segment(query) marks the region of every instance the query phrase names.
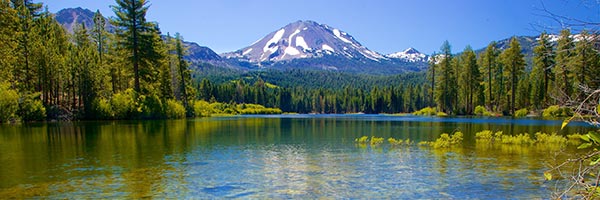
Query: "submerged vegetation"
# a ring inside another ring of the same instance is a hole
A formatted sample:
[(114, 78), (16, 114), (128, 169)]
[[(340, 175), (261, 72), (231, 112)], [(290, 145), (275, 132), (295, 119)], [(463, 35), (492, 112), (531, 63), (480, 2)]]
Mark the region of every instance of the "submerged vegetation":
[[(570, 134), (565, 136), (554, 133), (546, 133), (538, 132), (534, 134), (523, 133), (514, 135), (508, 135), (503, 133), (502, 131), (494, 132), (490, 130), (484, 130), (475, 133), (476, 144), (478, 145), (499, 146), (497, 147), (518, 145), (524, 148), (530, 147), (543, 148), (545, 147), (554, 149), (557, 148), (563, 148), (569, 146), (577, 146), (583, 143), (581, 139), (585, 136), (578, 133)], [(420, 146), (431, 147), (435, 149), (448, 149), (462, 146), (464, 138), (464, 134), (461, 132), (456, 132), (451, 134), (445, 133), (441, 134), (438, 138), (432, 141), (421, 141), (417, 144)], [(370, 136), (372, 137), (364, 136), (355, 139), (355, 142), (360, 145), (365, 146), (378, 147), (385, 143), (383, 137)], [(395, 147), (407, 145), (411, 145), (414, 143), (409, 139), (403, 140), (390, 137), (387, 140), (391, 147)]]
[(447, 133), (445, 133), (441, 134), (439, 138), (434, 141), (429, 142), (427, 141), (423, 141), (418, 144), (423, 146), (425, 145), (430, 146), (436, 149), (447, 148), (455, 147), (460, 146), (462, 145), (463, 137), (463, 133), (461, 132), (456, 132), (451, 135)]

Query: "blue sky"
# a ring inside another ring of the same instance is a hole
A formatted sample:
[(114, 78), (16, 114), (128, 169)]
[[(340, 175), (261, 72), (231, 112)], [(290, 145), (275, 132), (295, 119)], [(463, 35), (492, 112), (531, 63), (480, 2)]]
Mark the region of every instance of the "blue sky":
[[(516, 35), (537, 35), (542, 31), (557, 32), (559, 24), (545, 16), (542, 8), (546, 8), (554, 13), (586, 20), (600, 22), (600, 11), (599, 4), (594, 0), (466, 0), (340, 0), (308, 0), (300, 1), (278, 0), (149, 0), (151, 6), (147, 16), (148, 20), (158, 22), (163, 32), (180, 33), (187, 40), (196, 42), (203, 46), (207, 46), (219, 53), (237, 50), (247, 46), (269, 33), (297, 20), (312, 20), (338, 28), (350, 34), (369, 49), (385, 54), (396, 52), (411, 47), (428, 54), (438, 50), (444, 40), (449, 40), (455, 53), (470, 45), (475, 49), (484, 47), (493, 40), (499, 40)], [(109, 6), (115, 4), (113, 0), (43, 0), (52, 13), (64, 8), (75, 7), (87, 8), (93, 11), (98, 9), (106, 16), (114, 16)]]

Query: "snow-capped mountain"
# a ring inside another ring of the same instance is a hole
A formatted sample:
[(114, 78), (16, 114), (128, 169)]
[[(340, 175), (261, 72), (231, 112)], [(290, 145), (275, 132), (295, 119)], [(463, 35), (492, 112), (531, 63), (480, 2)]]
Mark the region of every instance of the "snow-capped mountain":
[(253, 63), (272, 62), (284, 61), (302, 58), (318, 58), (329, 55), (340, 56), (355, 60), (367, 60), (379, 62), (388, 58), (363, 46), (348, 33), (332, 27), (312, 21), (297, 21), (281, 28), (265, 36), (249, 46), (234, 52), (222, 54), (225, 58), (235, 58), (248, 61)]
[(400, 59), (406, 62), (427, 62), (428, 60), (428, 56), (425, 54), (421, 53), (415, 49), (413, 48), (409, 48), (401, 52), (398, 52), (386, 55), (388, 58)]

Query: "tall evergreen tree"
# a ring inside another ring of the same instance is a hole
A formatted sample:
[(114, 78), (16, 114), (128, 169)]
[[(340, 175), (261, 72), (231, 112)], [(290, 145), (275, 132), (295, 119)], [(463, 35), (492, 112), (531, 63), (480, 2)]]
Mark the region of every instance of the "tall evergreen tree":
[(555, 54), (552, 43), (548, 35), (545, 32), (541, 34), (537, 45), (534, 49), (533, 67), (531, 75), (531, 79), (533, 82), (532, 91), (533, 93), (531, 98), (534, 106), (546, 106), (549, 102), (549, 97), (548, 93), (550, 82), (554, 80), (554, 74), (552, 73), (552, 69), (555, 64), (554, 60)]
[(15, 65), (15, 70), (13, 70), (13, 76), (17, 79), (16, 83), (20, 84), (19, 89), (23, 92), (33, 92), (34, 88), (35, 82), (30, 80), (35, 80), (35, 70), (32, 65), (33, 51), (36, 47), (36, 42), (39, 42), (38, 36), (35, 25), (36, 25), (36, 21), (39, 17), (42, 6), (40, 3), (34, 3), (30, 0), (11, 0), (13, 8), (17, 11), (18, 20), (15, 32), (18, 38), (18, 45), (16, 50), (20, 54), (18, 57), (17, 65)]
[(572, 67), (571, 71), (576, 75), (574, 82), (574, 89), (576, 92), (576, 100), (579, 102), (583, 101), (587, 95), (586, 90), (593, 90), (598, 89), (598, 85), (593, 83), (598, 75), (598, 71), (593, 69), (598, 69), (599, 61), (599, 55), (597, 51), (594, 47), (594, 42), (598, 39), (592, 38), (597, 36), (590, 35), (587, 31), (582, 31), (579, 36), (580, 38), (575, 47), (575, 55), (573, 58), (574, 62), (572, 63)]
[(184, 105), (188, 111), (191, 110), (189, 105), (189, 101), (193, 99), (194, 95), (189, 92), (193, 89), (191, 81), (191, 74), (189, 69), (189, 65), (185, 59), (184, 60), (184, 55), (186, 55), (186, 51), (182, 43), (182, 38), (179, 33), (176, 33), (176, 50), (177, 62), (178, 74), (180, 78), (179, 90), (182, 95), (182, 100)]
[(438, 82), (436, 90), (436, 100), (437, 104), (441, 111), (446, 112), (453, 112), (454, 110), (456, 94), (456, 87), (451, 87), (456, 84), (456, 79), (454, 70), (453, 65), (453, 59), (449, 42), (445, 41), (442, 46), (441, 49), (442, 54), (438, 55), (434, 55), (440, 57), (439, 66), (439, 71)]
[(500, 52), (497, 47), (497, 42), (491, 42), (486, 48), (484, 52), (481, 53), (479, 61), (479, 66), (481, 67), (481, 71), (483, 75), (484, 85), (484, 90), (486, 95), (485, 102), (489, 109), (495, 110), (494, 106), (497, 106), (497, 99), (495, 94), (501, 91), (494, 90), (494, 86), (499, 80), (495, 74), (497, 74), (499, 70), (498, 59)]
[(467, 46), (463, 52), (461, 56), (460, 79), (458, 87), (462, 87), (465, 106), (464, 106), (466, 114), (472, 114), (474, 109), (475, 101), (476, 96), (480, 88), (481, 79), (481, 75), (477, 63), (477, 59), (475, 53), (470, 46)]
[(574, 51), (574, 43), (569, 30), (565, 29), (561, 31), (560, 36), (557, 43), (556, 56), (555, 60), (556, 64), (554, 68), (554, 73), (556, 78), (555, 85), (554, 97), (560, 102), (557, 103), (565, 104), (571, 97), (573, 89), (573, 74), (571, 70), (572, 59)]
[(522, 51), (520, 44), (517, 38), (513, 37), (511, 40), (508, 48), (502, 52), (501, 57), (502, 62), (505, 67), (505, 76), (507, 77), (511, 94), (510, 96), (509, 111), (513, 115), (516, 107), (516, 97), (519, 79), (524, 72), (526, 63), (525, 64), (524, 56), (521, 51)]
[(16, 64), (17, 56), (18, 56), (15, 52), (17, 48), (18, 43), (17, 42), (16, 31), (15, 31), (18, 26), (18, 22), (17, 11), (11, 7), (11, 4), (9, 0), (0, 0), (0, 42), (0, 63), (0, 77), (4, 77), (4, 80), (1, 80), (0, 83), (6, 81), (13, 81), (12, 73)]
[(127, 59), (131, 63), (134, 76), (134, 88), (136, 92), (141, 93), (140, 78), (145, 75), (140, 73), (151, 71), (146, 69), (150, 63), (145, 60), (149, 58), (148, 50), (152, 49), (153, 39), (154, 25), (151, 23), (146, 21), (146, 17), (145, 17), (149, 7), (147, 6), (148, 2), (145, 0), (116, 0), (117, 6), (111, 6), (116, 16), (111, 22), (118, 28), (116, 32), (119, 37), (119, 45), (128, 51)]
[(431, 59), (429, 61), (428, 75), (428, 79), (430, 80), (430, 101), (428, 106), (434, 107), (435, 105), (435, 95), (436, 81), (436, 77), (437, 59), (437, 57), (435, 51), (432, 55)]

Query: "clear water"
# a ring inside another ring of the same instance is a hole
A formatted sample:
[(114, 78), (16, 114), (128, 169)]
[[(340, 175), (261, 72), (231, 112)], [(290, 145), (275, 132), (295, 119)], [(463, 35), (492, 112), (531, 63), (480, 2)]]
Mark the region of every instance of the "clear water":
[[(561, 134), (588, 131), (589, 127), (576, 123), (570, 125), (564, 130), (560, 130), (561, 121), (550, 121), (530, 119), (478, 118), (438, 118), (407, 116), (363, 115), (272, 115), (193, 119), (195, 120), (49, 123), (0, 126), (0, 198), (142, 198), (146, 197), (165, 198), (278, 198), (434, 198), (453, 199), (476, 198), (549, 198), (557, 183), (544, 181), (542, 173), (550, 166), (576, 152), (572, 149), (542, 148), (515, 146), (495, 148), (475, 143), (474, 133), (486, 129), (511, 133), (557, 132)], [(450, 150), (438, 150), (416, 146), (419, 141), (436, 139), (441, 133), (457, 130), (466, 134), (463, 147)], [(395, 147), (386, 144), (376, 147), (356, 145), (354, 139), (364, 135), (415, 140), (415, 145)]]

